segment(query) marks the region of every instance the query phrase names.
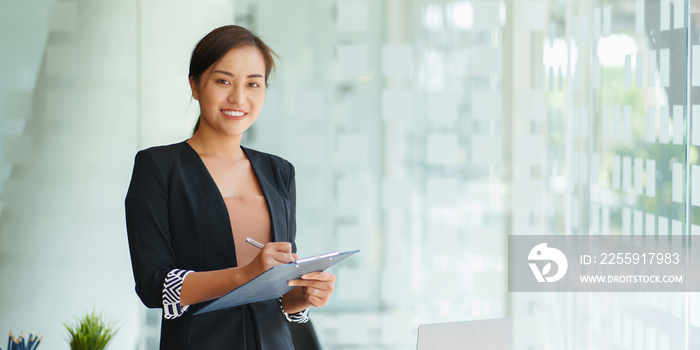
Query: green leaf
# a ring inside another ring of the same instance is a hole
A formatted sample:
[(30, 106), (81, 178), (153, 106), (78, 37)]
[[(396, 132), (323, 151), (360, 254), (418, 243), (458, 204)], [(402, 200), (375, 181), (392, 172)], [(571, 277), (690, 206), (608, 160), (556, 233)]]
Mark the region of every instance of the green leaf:
[(63, 323), (67, 330), (69, 335), (68, 340), (71, 350), (104, 350), (118, 330), (115, 326), (113, 322), (106, 320), (103, 314), (96, 314), (94, 310), (86, 313), (83, 317), (77, 319), (76, 325), (70, 325)]

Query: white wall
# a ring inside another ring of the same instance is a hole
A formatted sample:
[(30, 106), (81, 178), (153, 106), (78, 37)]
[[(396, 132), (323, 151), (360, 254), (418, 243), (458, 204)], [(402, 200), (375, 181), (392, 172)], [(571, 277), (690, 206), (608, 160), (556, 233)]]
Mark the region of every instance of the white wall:
[[(3, 90), (24, 90), (30, 105), (5, 102), (2, 118), (10, 118), (32, 110), (21, 134), (4, 137), (3, 165), (15, 167), (3, 184), (2, 201), (4, 208), (0, 223), (0, 334), (37, 331), (45, 335), (40, 348), (49, 349), (68, 348), (63, 322), (72, 323), (75, 317), (93, 308), (121, 325), (110, 349), (134, 349), (140, 342), (145, 309), (134, 292), (124, 220), (123, 203), (136, 150), (153, 145), (181, 141), (189, 135), (197, 110), (195, 102), (191, 103), (187, 79), (189, 56), (197, 40), (216, 26), (233, 22), (233, 5), (227, 1), (62, 1), (37, 7), (16, 5), (2, 8), (2, 17), (8, 16), (17, 20), (1, 21), (2, 57), (12, 58), (2, 63), (2, 72), (15, 83), (0, 85)], [(25, 32), (19, 23), (37, 24)]]

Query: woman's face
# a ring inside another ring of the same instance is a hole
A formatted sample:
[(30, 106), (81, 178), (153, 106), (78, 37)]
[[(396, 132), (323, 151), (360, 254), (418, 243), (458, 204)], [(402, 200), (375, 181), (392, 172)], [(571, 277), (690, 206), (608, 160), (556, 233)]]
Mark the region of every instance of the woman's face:
[(229, 136), (239, 136), (250, 127), (260, 113), (265, 97), (265, 63), (262, 55), (256, 47), (250, 46), (241, 46), (231, 50), (222, 57), (220, 61), (214, 64), (203, 73), (198, 84), (191, 77), (190, 80), (193, 97), (199, 101), (201, 114), (199, 131), (222, 133)]

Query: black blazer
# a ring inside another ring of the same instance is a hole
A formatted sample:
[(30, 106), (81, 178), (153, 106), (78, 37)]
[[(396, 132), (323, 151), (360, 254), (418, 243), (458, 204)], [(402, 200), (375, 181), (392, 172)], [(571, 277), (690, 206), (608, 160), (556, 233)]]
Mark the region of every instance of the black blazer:
[[(137, 295), (148, 308), (162, 308), (162, 293), (164, 278), (173, 268), (200, 271), (216, 270), (237, 266), (233, 237), (228, 212), (219, 190), (198, 154), (185, 141), (174, 145), (156, 147), (140, 151), (136, 156), (132, 177), (125, 202), (128, 238)], [(192, 314), (208, 303), (195, 304), (181, 316), (172, 320), (162, 319), (161, 349), (293, 349), (290, 332), (278, 300), (271, 300), (212, 312), (196, 316)], [(271, 219), (272, 241), (289, 241), (296, 253), (295, 190), (294, 167), (283, 158), (241, 147), (249, 159), (267, 202)]]

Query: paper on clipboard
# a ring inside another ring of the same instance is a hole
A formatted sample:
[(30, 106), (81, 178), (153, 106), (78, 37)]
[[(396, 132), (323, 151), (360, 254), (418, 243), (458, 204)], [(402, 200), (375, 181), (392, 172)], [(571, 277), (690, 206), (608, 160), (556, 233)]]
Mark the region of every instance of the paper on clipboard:
[(339, 253), (334, 252), (297, 260), (296, 262), (283, 265), (275, 266), (246, 283), (212, 302), (194, 313), (196, 315), (213, 311), (266, 300), (279, 298), (295, 287), (288, 286), (287, 282), (299, 278), (304, 274), (319, 271), (323, 271), (352, 255), (360, 251), (358, 250)]

